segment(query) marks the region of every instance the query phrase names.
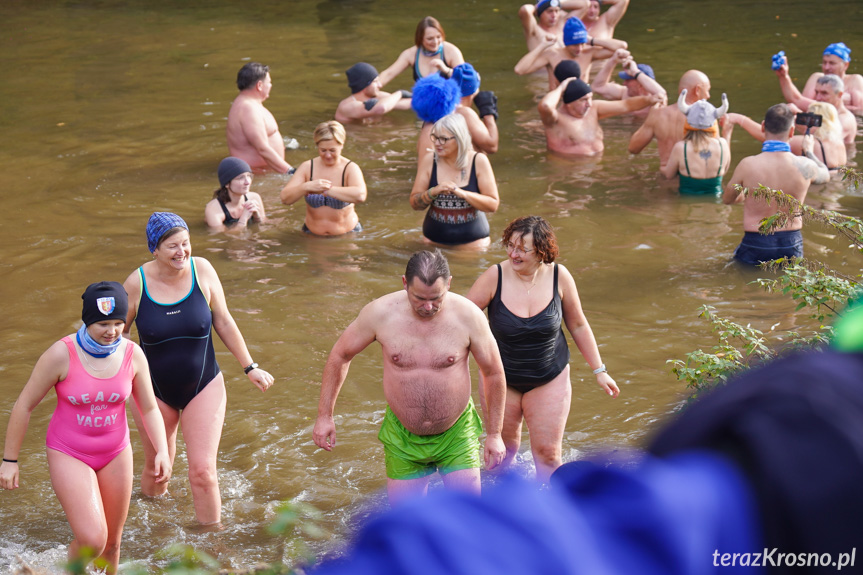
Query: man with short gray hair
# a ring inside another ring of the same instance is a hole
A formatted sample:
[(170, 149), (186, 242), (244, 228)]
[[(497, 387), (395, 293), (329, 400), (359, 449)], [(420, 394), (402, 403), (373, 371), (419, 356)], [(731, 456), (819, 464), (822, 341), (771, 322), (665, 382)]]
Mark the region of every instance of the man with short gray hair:
[(790, 75), (787, 57), (783, 56), (778, 62), (775, 70), (784, 96), (787, 102), (793, 105), (800, 111), (806, 111), (812, 102), (817, 101), (829, 103), (836, 107), (843, 130), (843, 141), (847, 144), (853, 144), (856, 138), (857, 126), (855, 115), (845, 106), (843, 95), (845, 88), (844, 81), (836, 74), (822, 74), (815, 80), (812, 95), (808, 97), (801, 93), (793, 83)]

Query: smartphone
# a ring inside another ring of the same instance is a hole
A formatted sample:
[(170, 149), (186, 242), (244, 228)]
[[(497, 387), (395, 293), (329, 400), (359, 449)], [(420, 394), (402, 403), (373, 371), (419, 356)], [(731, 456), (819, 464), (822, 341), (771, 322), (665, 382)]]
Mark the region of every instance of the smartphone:
[(822, 124), (822, 115), (806, 112), (801, 112), (796, 115), (796, 124), (804, 126), (808, 128), (816, 127), (820, 127)]

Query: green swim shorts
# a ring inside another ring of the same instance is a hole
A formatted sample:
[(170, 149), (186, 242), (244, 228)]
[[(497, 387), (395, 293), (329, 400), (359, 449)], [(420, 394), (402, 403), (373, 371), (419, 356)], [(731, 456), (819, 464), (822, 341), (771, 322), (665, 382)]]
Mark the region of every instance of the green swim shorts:
[(438, 470), (443, 475), (454, 471), (481, 467), (479, 436), (482, 430), (481, 420), (471, 400), (465, 410), (452, 427), (440, 434), (423, 436), (414, 434), (404, 427), (388, 406), (378, 437), (384, 446), (387, 477), (400, 480), (415, 479), (429, 475)]

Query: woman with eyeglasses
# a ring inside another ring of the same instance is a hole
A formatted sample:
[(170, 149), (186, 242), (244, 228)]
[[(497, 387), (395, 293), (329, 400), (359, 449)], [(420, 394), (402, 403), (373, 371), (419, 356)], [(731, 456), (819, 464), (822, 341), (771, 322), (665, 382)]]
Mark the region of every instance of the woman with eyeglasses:
[(433, 124), (430, 137), (434, 147), (434, 154), (421, 158), (410, 198), (411, 205), (416, 211), (428, 208), (423, 225), (423, 236), (427, 241), (443, 245), (473, 247), (486, 247), (489, 243), (489, 225), (485, 213), (494, 213), (500, 204), (496, 183), (490, 162), (484, 154), (475, 152), (465, 120), (461, 115), (453, 113), (445, 116)]
[[(561, 465), (562, 438), (570, 408), (571, 394), (569, 351), (563, 329), (565, 324), (579, 350), (596, 377), (597, 384), (610, 396), (617, 397), (620, 391), (602, 361), (593, 332), (584, 314), (573, 277), (565, 266), (553, 263), (559, 252), (554, 230), (548, 222), (539, 216), (525, 216), (511, 221), (501, 236), (509, 259), (488, 269), (476, 281), (466, 296), (482, 309), (488, 308), (489, 323), (498, 344), (506, 375), (507, 391), (502, 437), (507, 450), (503, 466), (511, 463), (519, 449), (523, 419), (528, 426), (532, 453), (538, 481), (547, 482), (552, 472)], [(484, 398), (480, 384), (480, 399), (484, 407)]]

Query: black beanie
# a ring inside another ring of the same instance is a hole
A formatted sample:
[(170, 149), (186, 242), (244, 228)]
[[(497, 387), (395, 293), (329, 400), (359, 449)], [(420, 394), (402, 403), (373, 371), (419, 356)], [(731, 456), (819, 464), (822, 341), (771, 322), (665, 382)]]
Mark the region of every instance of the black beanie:
[(590, 86), (580, 79), (573, 80), (566, 86), (563, 97), (563, 103), (568, 104), (579, 99), (592, 92)]
[(581, 72), (580, 64), (574, 60), (564, 59), (555, 66), (554, 70), (554, 74), (557, 80), (561, 83), (566, 79), (571, 77), (580, 78)]
[(372, 83), (379, 75), (377, 70), (370, 64), (363, 62), (359, 62), (346, 71), (347, 80), (352, 94), (360, 92)]
[(82, 295), (83, 302), (82, 319), (86, 326), (102, 321), (118, 319), (125, 321), (128, 309), (128, 296), (122, 284), (112, 281), (108, 282), (104, 281), (89, 285)]

